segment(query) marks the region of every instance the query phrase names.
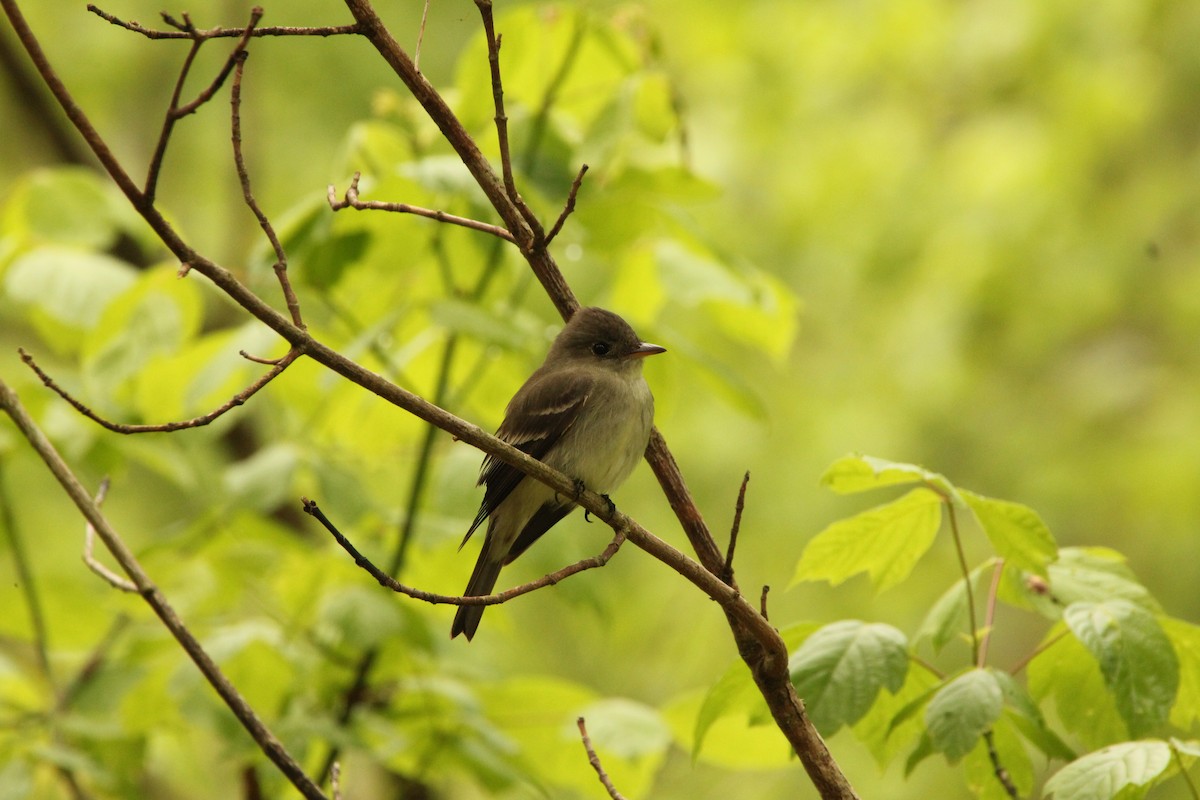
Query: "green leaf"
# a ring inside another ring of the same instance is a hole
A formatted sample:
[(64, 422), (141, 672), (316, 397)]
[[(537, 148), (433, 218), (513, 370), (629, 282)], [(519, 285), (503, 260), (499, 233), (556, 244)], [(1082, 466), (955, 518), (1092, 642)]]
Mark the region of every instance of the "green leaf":
[(125, 263), (106, 255), (65, 247), (42, 247), (16, 260), (7, 274), (5, 288), (14, 300), (35, 305), (57, 321), (87, 330), (98, 322), (108, 302), (132, 286), (137, 274)]
[(894, 693), (903, 685), (908, 665), (907, 640), (902, 632), (889, 625), (849, 620), (828, 625), (811, 635), (789, 659), (791, 678), (813, 721), (822, 734), (830, 735), (845, 725), (853, 725), (869, 711), (882, 688)]
[(1055, 541), (1048, 528), (1035, 511), (1021, 504), (989, 498), (966, 490), (960, 490), (960, 494), (974, 513), (996, 551), (1010, 565), (1043, 577), (1048, 577), (1047, 565), (1057, 557), (1057, 547)]
[(1164, 776), (1172, 762), (1170, 746), (1159, 739), (1114, 744), (1088, 754), (1065, 766), (1049, 779), (1045, 786), (1045, 794), (1057, 800), (1111, 800), (1117, 797), (1126, 800), (1143, 797), (1152, 783)]
[(866, 714), (853, 727), (854, 734), (870, 751), (880, 767), (885, 767), (901, 752), (906, 749), (925, 732), (924, 724), (917, 712), (932, 694), (938, 684), (938, 678), (926, 669), (908, 669), (903, 686), (895, 692), (888, 691), (882, 692)]
[(988, 670), (972, 669), (950, 681), (933, 696), (925, 710), (925, 720), (933, 746), (938, 751), (943, 752), (951, 763), (957, 762), (975, 747), (983, 733), (990, 729), (1000, 716), (1003, 706), (1003, 692), (994, 675)]
[(29, 235), (36, 242), (45, 242), (97, 250), (108, 248), (118, 235), (121, 210), (112, 196), (116, 190), (93, 170), (80, 167), (36, 170), (15, 188), (11, 197), (14, 211), (21, 210), (23, 224), (15, 229)]
[(819, 479), (822, 485), (840, 494), (856, 493), (889, 486), (916, 483), (930, 483), (950, 493), (955, 489), (943, 476), (915, 465), (857, 454), (850, 454), (835, 461)]
[(1170, 617), (1161, 617), (1159, 621), (1179, 660), (1180, 683), (1171, 716), (1172, 724), (1183, 730), (1189, 730), (1200, 718), (1200, 626)]
[(1117, 708), (1133, 736), (1142, 736), (1161, 727), (1166, 722), (1177, 693), (1180, 680), (1178, 660), (1169, 640), (1154, 615), (1126, 600), (1111, 600), (1103, 603), (1075, 603), (1064, 610), (1064, 621), (1079, 640), (1095, 657), (1106, 684), (1115, 695)]
[(1049, 728), (1040, 710), (1028, 691), (1006, 672), (989, 669), (1002, 691), (1006, 713), (1023, 735), (1049, 757), (1070, 761), (1076, 757), (1076, 753)]
[(1064, 624), (1058, 623), (1048, 633), (1037, 656), (1031, 660), (1027, 668), (1029, 692), (1040, 702), (1053, 699), (1057, 718), (1068, 731), (1080, 738), (1086, 748), (1093, 749), (1128, 738), (1128, 729), (1116, 707), (1114, 694), (1107, 688), (1096, 661), (1076, 638), (1067, 634)]
[(589, 737), (597, 748), (605, 749), (624, 759), (636, 759), (644, 757), (662, 757), (671, 741), (670, 731), (659, 712), (645, 705), (625, 698), (606, 698), (591, 704), (583, 710)]
[[(969, 635), (969, 616), (967, 612), (967, 584), (962, 580), (956, 580), (951, 586), (934, 604), (924, 619), (914, 638), (917, 642), (928, 639), (935, 652), (939, 652), (952, 638)], [(995, 561), (991, 560), (969, 572), (969, 580), (973, 588), (977, 591), (979, 587), (979, 578), (987, 568), (994, 568)]]
[(1160, 611), (1159, 606), (1146, 588), (1140, 584), (1125, 562), (1124, 556), (1107, 548), (1094, 547), (1090, 548), (1064, 548), (1059, 551), (1058, 559), (1048, 566), (1048, 580), (1024, 570), (1006, 570), (1002, 582), (999, 595), (1002, 600), (1018, 607), (1029, 609), (1055, 621), (1061, 617), (1063, 608), (1075, 602), (1086, 601), (1099, 602), (1110, 599), (1125, 599), (1151, 612)]
[(847, 519), (834, 523), (815, 536), (806, 546), (793, 577), (792, 585), (804, 581), (827, 580), (834, 586), (860, 572), (867, 572), (877, 590), (881, 591), (900, 582), (909, 575), (916, 562), (931, 547), (940, 524), (942, 499), (937, 493), (925, 488), (919, 488), (890, 503), (873, 508)]

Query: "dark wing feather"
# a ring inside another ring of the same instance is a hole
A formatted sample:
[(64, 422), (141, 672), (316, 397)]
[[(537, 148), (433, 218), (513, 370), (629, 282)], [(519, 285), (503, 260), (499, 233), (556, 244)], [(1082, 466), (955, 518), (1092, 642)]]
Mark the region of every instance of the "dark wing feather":
[[(546, 375), (539, 373), (534, 374), (509, 403), (505, 419), (497, 431), (498, 437), (534, 458), (542, 460), (570, 429), (591, 395), (592, 381), (578, 375), (565, 376), (561, 373)], [(501, 504), (526, 476), (519, 470), (490, 455), (484, 459), (478, 483), (486, 485), (484, 498), (474, 520), (460, 545), (465, 544), (473, 533)], [(564, 510), (554, 521), (566, 514)], [(538, 535), (548, 529), (548, 524)]]
[(510, 548), (504, 560), (505, 565), (509, 564), (520, 555), (539, 538), (576, 507), (574, 502), (550, 502), (542, 505), (522, 530)]

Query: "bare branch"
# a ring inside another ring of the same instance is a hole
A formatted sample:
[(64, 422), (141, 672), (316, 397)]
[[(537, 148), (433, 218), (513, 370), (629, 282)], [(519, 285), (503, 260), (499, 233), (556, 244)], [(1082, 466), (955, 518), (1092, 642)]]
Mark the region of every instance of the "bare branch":
[(733, 567), (734, 556), (744, 507), (745, 495), (751, 472), (747, 470), (741, 483), (735, 507), (735, 512), (731, 528), (730, 536), (723, 569), (721, 575), (724, 581), (732, 585), (734, 572)]
[(425, 0), (423, 7), (421, 19), (419, 26), (417, 41), (414, 51), (413, 64), (418, 73), (420, 70), (419, 66), (421, 50), (426, 28), (430, 6), (430, 0)]
[(499, 60), (501, 41), (495, 30), (492, 4), (491, 0), (474, 0), (480, 12), (488, 47), (488, 57), (492, 86), (494, 106), (494, 118), (500, 154), (503, 183), (508, 198), (519, 212), (533, 233), (535, 243), (544, 241), (542, 226), (518, 192), (513, 174), (511, 152), (508, 133), (508, 118), (505, 111), (503, 96), (503, 88)]
[(1008, 795), (1015, 800), (1019, 797), (1019, 792), (1012, 780), (1010, 773), (1000, 760), (998, 752), (995, 746), (993, 731), (989, 730), (983, 734), (989, 757), (993, 765), (994, 774)]
[(587, 164), (583, 164), (580, 169), (570, 188), (566, 202), (563, 210), (547, 235), (545, 241), (545, 246), (549, 245), (561, 230), (570, 214), (574, 211), (577, 194), (581, 186), (584, 177), (589, 168)]
[[(149, 29), (134, 21), (122, 20), (92, 4), (88, 4), (87, 10), (116, 26), (141, 35), (151, 40), (168, 39), (177, 39), (206, 40), (216, 38), (233, 38), (242, 36), (245, 28), (224, 28), (220, 27), (203, 30), (186, 30), (168, 16), (164, 15), (167, 22), (178, 29), (170, 31)], [(357, 24), (313, 27), (272, 26), (255, 29), (252, 35), (256, 37), (279, 36), (312, 36), (325, 37), (339, 35), (359, 34), (360, 30)]]
[(356, 172), (352, 178), (342, 200), (337, 200), (335, 186), (329, 185), (327, 191), (327, 199), (332, 210), (337, 211), (347, 208), (358, 210), (376, 210), (397, 213), (413, 214), (441, 222), (455, 225), (486, 233), (511, 243), (517, 243), (509, 231), (497, 225), (455, 215), (439, 210), (426, 208), (409, 204), (379, 201), (364, 201), (359, 199), (359, 183), (362, 173)]
[[(95, 559), (93, 552), (96, 532), (92, 522), (87, 522), (85, 528), (85, 541), (83, 559), (90, 570), (118, 590), (130, 593), (137, 593), (139, 588), (127, 579), (117, 575)], [(109, 480), (106, 476), (101, 482), (94, 499), (97, 509), (102, 505), (109, 487)]]
[(274, 365), (271, 370), (219, 407), (206, 414), (186, 420), (156, 424), (129, 424), (115, 423), (101, 417), (58, 385), (34, 360), (23, 348), (17, 348), (23, 362), (35, 372), (45, 386), (59, 395), (80, 413), (108, 430), (122, 434), (136, 434), (154, 432), (169, 432), (207, 425), (234, 408), (240, 406), (286, 369), (300, 355), (300, 351), (294, 348), (278, 360), (270, 362), (251, 357), (242, 352), (242, 356), (259, 363), (270, 363)]
[(600, 554), (577, 562), (538, 579), (498, 593), (476, 596), (445, 595), (428, 592), (401, 584), (360, 553), (355, 547), (320, 510), (315, 501), (302, 497), (303, 510), (314, 517), (332, 534), (339, 545), (353, 557), (356, 565), (363, 569), (384, 587), (401, 594), (433, 604), (450, 604), (458, 606), (500, 604), (521, 595), (558, 583), (566, 578), (583, 571), (604, 566), (618, 550), (626, 538), (626, 532), (617, 528), (613, 539)]
[[(79, 509), (134, 585), (138, 592), (180, 644), (211, 685), (268, 757), (288, 780), (309, 800), (327, 800), (319, 787), (306, 776), (300, 766), (271, 732), (203, 649), (143, 569), (132, 552), (104, 517), (99, 508), (56, 450), (25, 410), (10, 387), (0, 380), (0, 407), (11, 419)], [(12, 0), (0, 0), (7, 4)]]
[(580, 732), (581, 739), (587, 753), (589, 762), (597, 774), (600, 781), (612, 800), (625, 800), (612, 783), (610, 778), (604, 769), (587, 733), (585, 720), (582, 716), (577, 719), (577, 725)]
[(770, 589), (769, 585), (764, 584), (760, 596), (760, 613), (764, 620), (768, 619), (767, 602), (768, 596)]
[[(276, 257), (273, 267), (293, 323), (299, 328), (305, 328), (301, 315), (298, 299), (287, 275), (287, 256), (272, 224), (255, 199), (251, 188), (249, 174), (245, 164), (242, 148), (241, 123), (241, 88), (245, 63), (248, 53), (241, 49), (236, 55), (236, 64), (233, 84), (231, 90), (231, 135), (235, 165), (245, 203), (251, 210), (271, 245)], [(252, 17), (251, 26), (256, 21)], [(244, 45), (244, 39), (238, 46)]]

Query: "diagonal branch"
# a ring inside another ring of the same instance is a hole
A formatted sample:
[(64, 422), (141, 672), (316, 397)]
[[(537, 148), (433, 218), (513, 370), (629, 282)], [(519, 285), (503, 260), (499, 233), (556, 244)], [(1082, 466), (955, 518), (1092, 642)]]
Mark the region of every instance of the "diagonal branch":
[(9, 416), (61, 485), (135, 586), (138, 592), (180, 644), (194, 663), (266, 755), (308, 800), (325, 800), (323, 793), (304, 773), (299, 765), (261, 720), (191, 633), (117, 533), (110, 525), (92, 498), (50, 442), (29, 416), (10, 387), (0, 380), (0, 409)]

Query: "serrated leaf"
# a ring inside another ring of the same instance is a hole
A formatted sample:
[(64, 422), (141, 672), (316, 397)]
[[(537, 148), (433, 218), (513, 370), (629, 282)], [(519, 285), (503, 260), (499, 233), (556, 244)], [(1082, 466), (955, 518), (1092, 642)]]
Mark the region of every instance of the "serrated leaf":
[(825, 471), (820, 480), (821, 485), (840, 494), (856, 493), (889, 486), (917, 483), (930, 483), (951, 493), (954, 487), (941, 475), (916, 465), (899, 462), (858, 454), (849, 454), (837, 460)]
[(983, 733), (990, 729), (1000, 716), (1003, 706), (1003, 691), (992, 673), (983, 669), (973, 669), (948, 682), (933, 697), (925, 709), (925, 720), (934, 749), (944, 753), (951, 763), (957, 762), (975, 747)]
[(1169, 640), (1154, 615), (1127, 600), (1111, 600), (1103, 603), (1075, 603), (1064, 610), (1064, 622), (1097, 661), (1106, 684), (1115, 696), (1117, 708), (1133, 736), (1141, 736), (1159, 728), (1166, 722), (1179, 687), (1179, 662)]
[(960, 490), (960, 494), (974, 513), (996, 551), (1010, 565), (1043, 577), (1048, 577), (1047, 565), (1057, 557), (1057, 545), (1048, 528), (1035, 511), (1021, 504), (989, 498), (966, 490)]
[(902, 632), (889, 625), (848, 620), (826, 626), (811, 635), (789, 660), (791, 678), (814, 723), (822, 734), (830, 735), (845, 725), (852, 725), (866, 715), (882, 688), (894, 693), (903, 685), (908, 663), (906, 638)]
[(917, 561), (932, 545), (941, 521), (941, 497), (929, 489), (919, 488), (890, 503), (873, 508), (847, 519), (834, 523), (818, 534), (808, 543), (797, 566), (791, 585), (804, 581), (826, 580), (835, 586), (861, 571), (868, 573), (875, 588), (880, 591), (898, 583), (908, 576)]
[[(934, 604), (926, 615), (914, 638), (917, 642), (928, 639), (935, 652), (939, 652), (952, 638), (969, 633), (966, 582), (957, 579), (951, 586)], [(994, 567), (995, 562), (992, 560), (970, 571), (968, 580), (977, 592), (980, 577), (987, 568)]]
[[(1145, 790), (1171, 766), (1171, 751), (1167, 743), (1158, 739), (1114, 744), (1091, 753), (1065, 766), (1049, 779), (1045, 786), (1045, 794), (1055, 800), (1110, 800), (1114, 798), (1134, 798), (1144, 796)], [(1131, 793), (1125, 793), (1132, 788), (1142, 790)]]

